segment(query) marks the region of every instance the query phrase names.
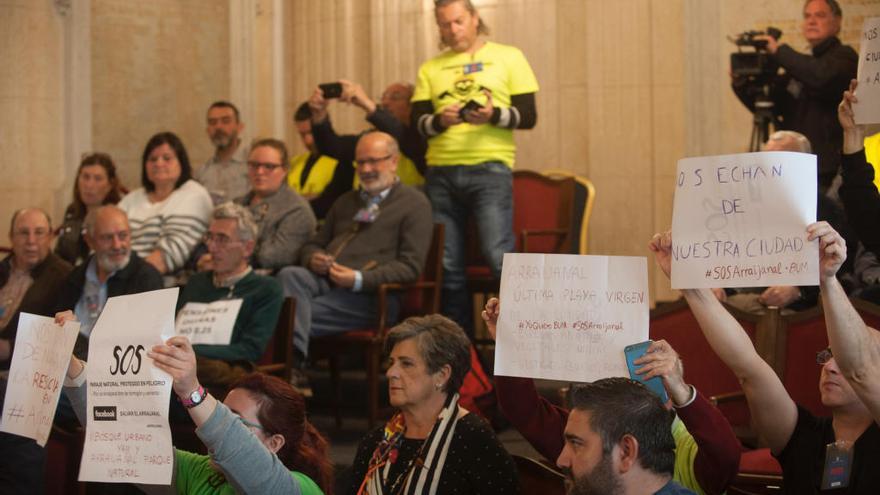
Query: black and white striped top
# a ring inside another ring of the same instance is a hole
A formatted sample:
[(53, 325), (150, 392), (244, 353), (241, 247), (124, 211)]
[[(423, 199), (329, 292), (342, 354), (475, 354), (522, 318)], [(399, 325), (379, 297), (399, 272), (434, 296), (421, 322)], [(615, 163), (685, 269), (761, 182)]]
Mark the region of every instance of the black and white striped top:
[(154, 203), (149, 200), (146, 190), (142, 188), (133, 191), (124, 197), (118, 205), (128, 214), (132, 235), (132, 249), (140, 256), (144, 258), (157, 249), (161, 251), (169, 274), (179, 270), (185, 263), (201, 239), (207, 228), (213, 208), (210, 196), (205, 188), (193, 180), (189, 180), (178, 188), (167, 198), (160, 202)]

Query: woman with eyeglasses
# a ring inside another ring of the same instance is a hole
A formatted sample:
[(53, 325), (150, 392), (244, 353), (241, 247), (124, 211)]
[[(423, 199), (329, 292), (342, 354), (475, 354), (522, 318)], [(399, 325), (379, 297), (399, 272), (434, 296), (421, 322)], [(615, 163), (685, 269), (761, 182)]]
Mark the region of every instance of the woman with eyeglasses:
[(132, 249), (164, 275), (174, 274), (182, 268), (205, 233), (213, 205), (208, 191), (190, 177), (192, 173), (188, 156), (181, 140), (173, 133), (163, 132), (150, 137), (142, 156), (142, 186), (125, 196), (119, 205), (128, 215), (132, 233)]
[(83, 225), (86, 214), (97, 207), (108, 204), (117, 204), (122, 197), (122, 193), (114, 162), (108, 154), (97, 152), (85, 155), (80, 163), (73, 189), (73, 199), (66, 209), (63, 222), (60, 228), (55, 249), (56, 254), (73, 265), (77, 265), (88, 257), (90, 250), (82, 235)]
[[(327, 455), (328, 443), (306, 418), (304, 398), (288, 384), (279, 378), (257, 373), (246, 376), (234, 384), (222, 403), (204, 391), (197, 378), (195, 354), (187, 337), (176, 336), (167, 340), (165, 344), (154, 346), (148, 354), (158, 368), (168, 373), (173, 378), (173, 390), (186, 407), (196, 427), (195, 431), (211, 454), (201, 455), (175, 449), (173, 474), (171, 488), (178, 494), (209, 494), (243, 493), (250, 494), (299, 493), (305, 495), (333, 494), (332, 462)], [(86, 364), (72, 356), (63, 391), (68, 395), (81, 422), (85, 419), (87, 390), (86, 379)], [(143, 487), (153, 493), (153, 487)]]
[(251, 189), (246, 195), (236, 199), (235, 202), (249, 208), (258, 226), (258, 238), (252, 259), (254, 267), (273, 271), (285, 266), (295, 264), (298, 259), (300, 247), (313, 235), (316, 225), (315, 216), (307, 200), (288, 187), (287, 178), (289, 167), (288, 152), (283, 142), (277, 139), (267, 138), (256, 141), (252, 146), (247, 161), (247, 173)]
[(405, 494), (431, 495), (436, 494), (518, 494), (518, 478), (514, 462), (497, 439), (492, 429), (482, 418), (460, 406), (458, 392), (470, 367), (470, 343), (460, 326), (440, 314), (423, 317), (412, 317), (390, 330), (385, 340), (385, 349), (389, 356), (388, 380), (389, 402), (398, 410), (385, 425), (369, 433), (361, 442), (352, 466), (352, 485), (350, 492), (358, 495)]

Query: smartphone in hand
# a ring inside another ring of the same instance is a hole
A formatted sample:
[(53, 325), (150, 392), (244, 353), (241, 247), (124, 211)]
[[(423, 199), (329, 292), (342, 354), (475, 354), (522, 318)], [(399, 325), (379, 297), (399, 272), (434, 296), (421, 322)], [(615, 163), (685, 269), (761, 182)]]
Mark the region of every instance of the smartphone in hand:
[(339, 98), (342, 93), (342, 84), (338, 82), (334, 82), (332, 83), (327, 83), (319, 84), (319, 87), (321, 90), (324, 98), (327, 99)]
[(660, 377), (654, 377), (645, 381), (642, 375), (637, 374), (636, 370), (639, 366), (635, 365), (633, 362), (645, 354), (653, 341), (650, 340), (643, 342), (626, 346), (624, 350), (627, 365), (631, 379), (641, 382), (653, 392), (658, 395), (664, 404), (668, 401), (668, 395)]

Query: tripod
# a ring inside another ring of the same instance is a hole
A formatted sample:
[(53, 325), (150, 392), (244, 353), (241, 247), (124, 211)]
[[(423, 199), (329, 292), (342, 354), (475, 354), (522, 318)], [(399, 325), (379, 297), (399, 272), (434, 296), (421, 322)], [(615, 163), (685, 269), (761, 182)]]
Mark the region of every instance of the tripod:
[(753, 123), (750, 140), (749, 149), (750, 152), (760, 151), (762, 144), (766, 142), (769, 136), (770, 123), (775, 121), (773, 113), (774, 103), (764, 94), (760, 94), (755, 101), (753, 115)]

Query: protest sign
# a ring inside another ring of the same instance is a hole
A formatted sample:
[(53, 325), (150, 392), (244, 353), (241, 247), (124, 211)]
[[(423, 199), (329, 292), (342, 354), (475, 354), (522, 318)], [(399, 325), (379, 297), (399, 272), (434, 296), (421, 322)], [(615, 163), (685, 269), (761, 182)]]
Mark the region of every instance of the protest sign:
[(859, 83), (856, 92), (858, 102), (853, 105), (854, 119), (857, 124), (867, 124), (880, 123), (880, 17), (874, 17), (864, 19), (861, 39), (857, 79)]
[(177, 334), (188, 338), (192, 344), (227, 345), (231, 342), (232, 333), (236, 319), (242, 304), (243, 299), (225, 299), (207, 303), (199, 303), (189, 302), (178, 313), (175, 325)]
[(65, 376), (80, 326), (78, 322), (68, 321), (63, 327), (56, 324), (53, 319), (22, 312), (19, 321), (4, 402), (1, 431), (35, 439), (40, 446), (45, 446), (50, 432)]
[(787, 152), (760, 152), (741, 154), (682, 159), (678, 163), (672, 225), (673, 238), (671, 288), (762, 287), (781, 285), (818, 285), (818, 242), (807, 242), (806, 227), (815, 221), (817, 201), (816, 170), (816, 155)]
[(114, 297), (108, 300), (90, 336), (87, 372), (88, 391), (86, 436), (79, 479), (83, 481), (114, 482), (131, 482), (145, 484), (171, 484), (173, 453), (168, 418), (168, 410), (172, 381), (169, 375), (155, 367), (147, 356), (149, 349), (174, 335), (174, 312), (179, 288), (173, 288), (137, 294)]
[(495, 362), (495, 373), (500, 375), (575, 381), (589, 381), (612, 376), (629, 376), (623, 351), (626, 345), (647, 340), (649, 319), (646, 258), (640, 257), (521, 254), (506, 253), (504, 257), (500, 291), (501, 309), (497, 330)]

